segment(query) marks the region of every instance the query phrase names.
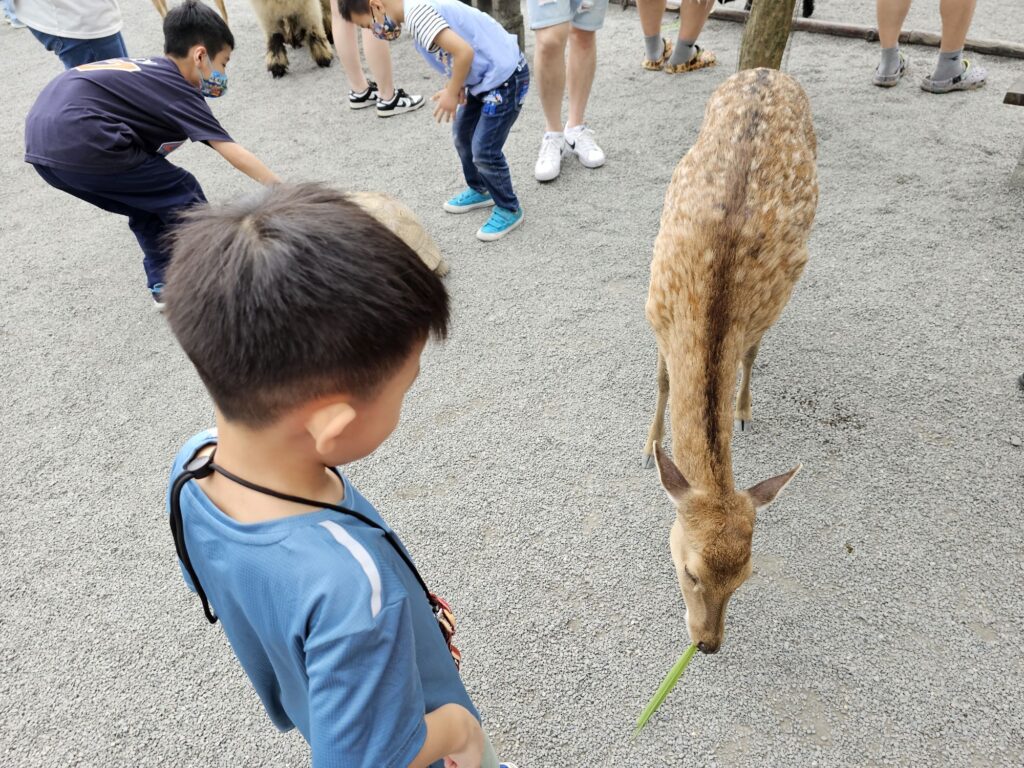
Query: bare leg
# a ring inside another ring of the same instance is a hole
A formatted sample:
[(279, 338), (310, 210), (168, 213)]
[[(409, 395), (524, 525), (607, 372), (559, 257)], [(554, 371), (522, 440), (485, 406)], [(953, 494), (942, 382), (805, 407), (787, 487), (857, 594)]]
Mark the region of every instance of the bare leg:
[(564, 129), (561, 120), (561, 110), (566, 84), (566, 68), (565, 53), (571, 24), (566, 23), (535, 30), (535, 54), (534, 73), (538, 80), (539, 93), (548, 132), (560, 132)]
[(940, 6), (940, 13), (942, 21), (942, 36), (940, 52), (949, 52), (958, 51), (963, 48), (971, 21), (975, 10), (976, 0), (942, 0)]
[(663, 437), (665, 413), (669, 391), (669, 379), (665, 360), (659, 350), (657, 372), (658, 392), (655, 415), (649, 431), (649, 436), (644, 451), (644, 468), (649, 469), (654, 468), (654, 444), (660, 444)]
[(330, 0), (332, 35), (338, 58), (341, 63), (351, 90), (360, 93), (368, 89), (368, 84), (361, 66), (355, 25), (342, 19), (339, 9), (339, 0)]
[(876, 12), (881, 48), (885, 49), (894, 47), (898, 45), (900, 31), (911, 6), (911, 0), (876, 0)]
[(364, 29), (362, 34), (363, 42), (363, 52), (372, 75), (378, 87), (378, 95), (385, 101), (390, 101), (394, 96), (394, 85), (392, 61), (390, 54), (390, 44), (386, 41), (375, 38), (370, 30)]
[[(332, 25), (333, 41), (350, 89), (358, 93), (365, 91), (368, 86), (360, 61), (356, 29), (355, 25), (342, 19), (340, 14), (332, 13)], [(332, 10), (336, 5), (336, 0), (332, 0)]]
[(660, 34), (664, 16), (666, 3), (665, 0), (637, 0), (637, 4), (640, 21), (641, 29), (644, 36), (648, 37)]
[(742, 378), (736, 406), (735, 421), (735, 427), (738, 431), (745, 432), (752, 431), (752, 405), (750, 388), (752, 369), (759, 347), (759, 341), (748, 349), (742, 361)]
[(572, 28), (569, 36), (567, 78), (569, 104), (567, 126), (572, 127), (584, 124), (585, 120), (584, 116), (596, 69), (596, 33)]
[(683, 0), (680, 9), (680, 24), (678, 39), (684, 41), (696, 41), (702, 31), (708, 17), (714, 6), (714, 0), (703, 0), (699, 3), (692, 0)]

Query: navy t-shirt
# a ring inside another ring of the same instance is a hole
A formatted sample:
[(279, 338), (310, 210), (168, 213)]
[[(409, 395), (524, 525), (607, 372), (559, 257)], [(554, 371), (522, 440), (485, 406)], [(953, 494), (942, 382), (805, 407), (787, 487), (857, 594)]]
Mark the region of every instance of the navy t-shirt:
[(152, 156), (165, 156), (187, 141), (233, 141), (214, 116), (199, 89), (186, 80), (173, 62), (165, 58), (146, 59), (115, 59), (87, 64), (68, 70), (57, 77), (44, 88), (27, 116), (25, 133), (27, 162), (73, 172), (90, 173), (114, 173), (135, 168)]

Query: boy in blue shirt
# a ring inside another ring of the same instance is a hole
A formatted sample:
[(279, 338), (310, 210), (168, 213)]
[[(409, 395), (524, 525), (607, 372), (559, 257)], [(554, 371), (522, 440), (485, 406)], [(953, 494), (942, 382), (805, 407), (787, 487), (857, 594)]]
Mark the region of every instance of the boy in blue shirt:
[(81, 65), (58, 76), (45, 87), (26, 117), (25, 158), (48, 184), (105, 210), (127, 216), (129, 226), (142, 248), (148, 288), (158, 309), (163, 309), (162, 294), (169, 253), (165, 236), (181, 210), (206, 200), (196, 177), (165, 159), (187, 140), (206, 142), (239, 170), (262, 184), (279, 180), (257, 157), (233, 141), (213, 115), (204, 97), (220, 97), (227, 89), (226, 67), (234, 46), (233, 36), (222, 17), (198, 0), (186, 0), (168, 13), (164, 21), (165, 58), (139, 59), (113, 59)]
[(371, 454), (397, 426), (403, 398), (418, 374), (420, 355), (429, 336), (445, 337), (450, 310), (446, 288), (408, 245), (342, 193), (320, 185), (277, 185), (247, 200), (217, 208), (202, 206), (187, 213), (177, 231), (166, 291), (166, 319), (215, 401), (217, 428), (189, 439), (174, 461), (169, 505), (172, 529), (186, 582), (199, 594), (209, 619), (219, 621), (273, 723), (283, 731), (296, 726), (311, 745), (313, 768), (499, 767), (457, 671), (450, 635), (454, 620), (446, 606), (430, 595), (406, 550), (372, 505), (334, 468)]
[(495, 207), (489, 219), (476, 234), (483, 241), (497, 240), (523, 223), (523, 211), (513, 189), (508, 164), (503, 152), (504, 143), (521, 110), (529, 85), (529, 69), (515, 38), (488, 15), (457, 0), (339, 0), (343, 18), (371, 31), (380, 39), (397, 40), (404, 24), (417, 50), (431, 66), (448, 77), (447, 86), (432, 97), (437, 104), (434, 114), (439, 122), (454, 119), (454, 141), (469, 188), (444, 204), (445, 211), (462, 214), (478, 208)]

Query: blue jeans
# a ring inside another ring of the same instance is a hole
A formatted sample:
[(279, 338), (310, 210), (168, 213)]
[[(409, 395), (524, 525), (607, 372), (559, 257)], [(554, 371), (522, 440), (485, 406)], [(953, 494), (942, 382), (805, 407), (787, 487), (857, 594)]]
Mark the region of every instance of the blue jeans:
[(518, 117), (530, 83), (530, 74), (526, 60), (522, 58), (517, 69), (502, 85), (477, 97), (467, 93), (466, 104), (458, 108), (453, 129), (455, 146), (460, 158), (465, 179), (469, 187), (481, 193), (490, 193), (497, 206), (513, 212), (519, 210), (519, 202), (513, 190), (508, 164), (503, 152), (503, 147), (512, 126)]
[(55, 36), (35, 30), (30, 27), (30, 31), (49, 51), (54, 52), (60, 59), (67, 70), (84, 64), (116, 58), (127, 58), (128, 54), (120, 32), (106, 37), (91, 39), (80, 39)]
[(207, 201), (203, 190), (193, 175), (159, 156), (153, 156), (135, 168), (110, 174), (100, 174), (71, 172), (34, 164), (39, 175), (50, 185), (109, 212), (127, 216), (129, 225), (144, 253), (143, 263), (149, 289), (164, 282), (164, 273), (171, 256), (166, 236), (175, 223), (179, 213), (190, 206)]

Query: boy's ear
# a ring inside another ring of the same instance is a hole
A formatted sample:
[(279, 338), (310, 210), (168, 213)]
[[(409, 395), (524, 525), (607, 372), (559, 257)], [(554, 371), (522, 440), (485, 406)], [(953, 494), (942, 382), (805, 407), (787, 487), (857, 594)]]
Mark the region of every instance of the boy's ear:
[(357, 412), (348, 402), (337, 402), (319, 408), (313, 412), (307, 420), (305, 426), (314, 440), (317, 452), (325, 455), (331, 453), (335, 447), (335, 443), (355, 418)]

